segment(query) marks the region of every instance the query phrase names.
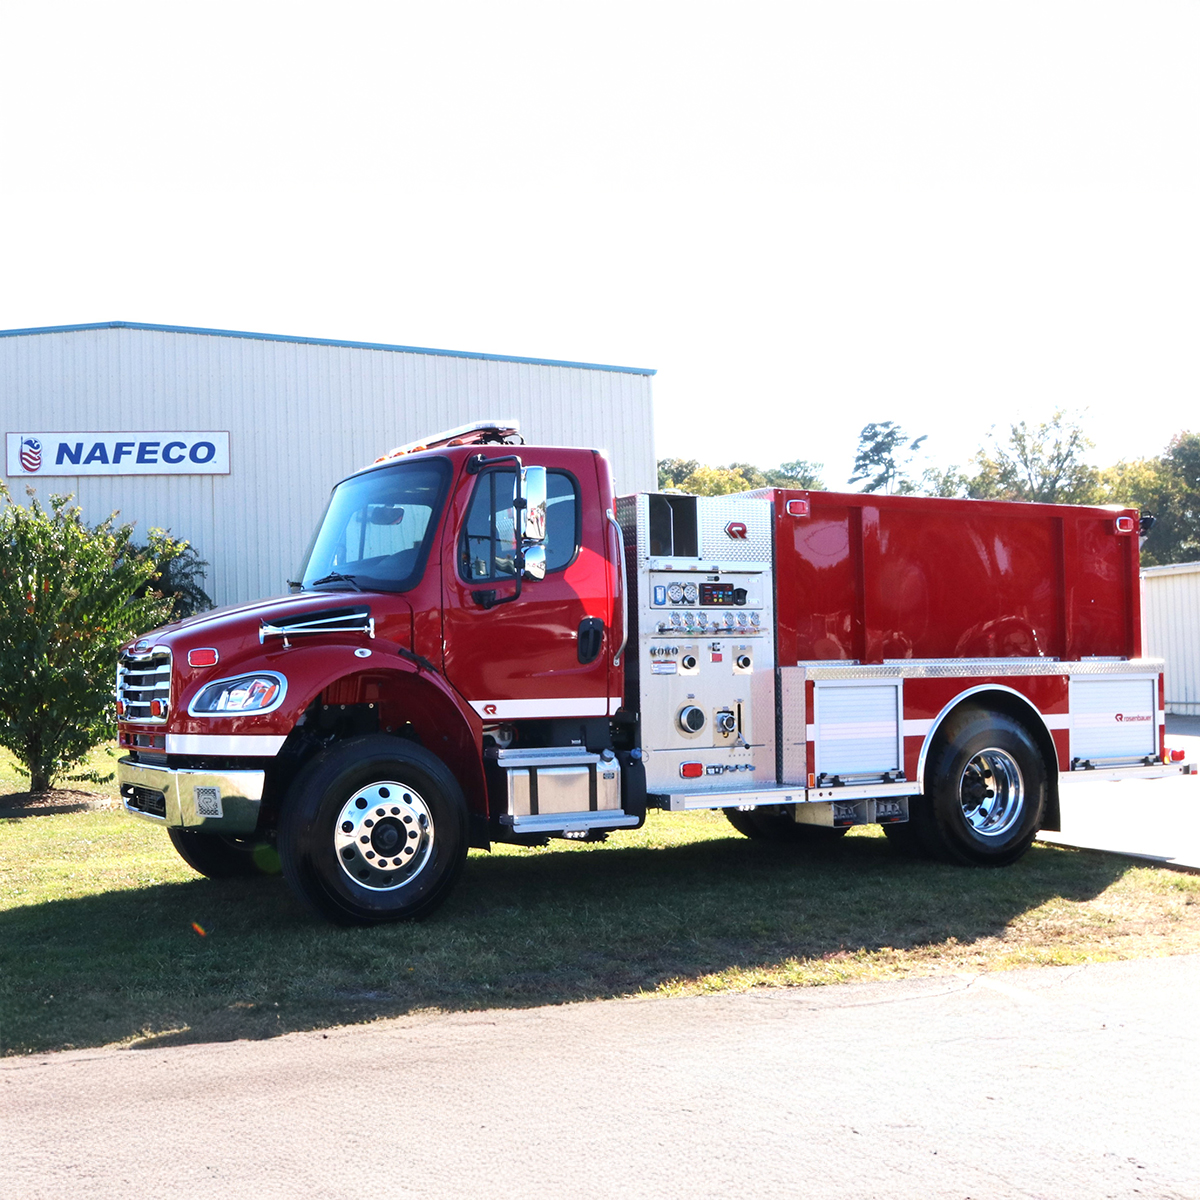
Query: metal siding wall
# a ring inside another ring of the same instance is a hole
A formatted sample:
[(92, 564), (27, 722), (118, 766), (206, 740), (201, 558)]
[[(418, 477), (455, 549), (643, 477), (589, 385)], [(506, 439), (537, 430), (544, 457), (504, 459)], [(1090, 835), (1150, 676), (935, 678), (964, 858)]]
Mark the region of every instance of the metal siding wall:
[[(656, 479), (652, 440), (650, 376), (622, 372), (196, 334), (118, 328), (0, 337), (0, 392), (5, 432), (42, 428), (52, 430), (230, 430), (230, 476), (61, 477), (38, 480), (37, 494), (74, 493), (91, 523), (119, 508), (122, 521), (136, 521), (139, 532), (158, 526), (192, 542), (210, 565), (205, 587), (219, 605), (281, 593), (297, 568), (333, 483), (394, 446), (438, 430), (483, 418), (516, 416), (529, 443), (590, 446), (608, 451), (621, 490), (649, 489)], [(19, 501), (25, 478), (9, 477), (9, 484)]]
[(1200, 715), (1200, 564), (1181, 564), (1173, 568), (1151, 568), (1143, 573), (1143, 601), (1147, 656), (1165, 659), (1166, 711), (1183, 715)]

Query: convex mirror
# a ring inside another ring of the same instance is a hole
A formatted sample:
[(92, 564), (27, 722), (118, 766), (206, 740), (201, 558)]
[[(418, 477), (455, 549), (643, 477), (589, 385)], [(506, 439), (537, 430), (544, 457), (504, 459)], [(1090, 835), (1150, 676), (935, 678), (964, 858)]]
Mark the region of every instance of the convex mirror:
[(543, 544), (533, 544), (524, 549), (522, 573), (524, 579), (531, 580), (543, 580), (546, 573), (546, 550)]

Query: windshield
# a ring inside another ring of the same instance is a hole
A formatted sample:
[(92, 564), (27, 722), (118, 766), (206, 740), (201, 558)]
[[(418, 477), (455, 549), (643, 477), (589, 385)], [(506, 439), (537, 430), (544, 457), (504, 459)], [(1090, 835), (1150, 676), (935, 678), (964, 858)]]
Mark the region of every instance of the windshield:
[(323, 586), (365, 590), (404, 591), (414, 586), (421, 577), (449, 479), (449, 463), (439, 458), (373, 470), (337, 485), (308, 552), (300, 579), (304, 588)]

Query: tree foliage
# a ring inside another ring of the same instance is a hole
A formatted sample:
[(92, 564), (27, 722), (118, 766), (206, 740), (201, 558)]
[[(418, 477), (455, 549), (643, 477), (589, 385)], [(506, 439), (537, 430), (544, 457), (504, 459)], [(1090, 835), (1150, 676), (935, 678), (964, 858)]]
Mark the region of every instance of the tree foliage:
[(908, 469), (914, 455), (928, 436), (922, 435), (911, 441), (896, 422), (868, 423), (861, 431), (850, 484), (863, 483), (862, 491), (905, 494), (917, 491), (917, 486), (909, 476)]
[(761, 469), (751, 464), (735, 462), (723, 467), (714, 467), (701, 464), (696, 460), (665, 459), (658, 462), (658, 480), (660, 488), (675, 488), (691, 494), (711, 496), (729, 494), (766, 487), (820, 490), (825, 486), (820, 475), (822, 464), (805, 460), (796, 460), (783, 463), (777, 468)]
[(1100, 503), (1103, 495), (1098, 470), (1087, 461), (1087, 453), (1095, 445), (1084, 431), (1080, 418), (1059, 408), (1048, 421), (1033, 425), (1024, 421), (1011, 425), (1006, 442), (1001, 443), (992, 435), (991, 444), (980, 449), (972, 461), (976, 471), (967, 479), (966, 490), (969, 497), (1047, 503)]
[(1160, 457), (1120, 462), (1099, 474), (1105, 501), (1135, 507), (1156, 517), (1155, 524), (1142, 549), (1142, 566), (1159, 565), (1200, 559), (1200, 434), (1182, 432), (1174, 437)]
[(171, 601), (144, 586), (187, 546), (154, 529), (142, 550), (131, 544), (132, 525), (114, 526), (115, 515), (90, 528), (67, 496), (53, 496), (47, 509), (32, 497), (28, 507), (15, 503), (7, 489), (0, 484), (0, 745), (11, 751), (30, 775), (32, 792), (46, 791), (97, 743), (114, 735), (113, 686), (117, 648), (125, 641), (170, 619)]

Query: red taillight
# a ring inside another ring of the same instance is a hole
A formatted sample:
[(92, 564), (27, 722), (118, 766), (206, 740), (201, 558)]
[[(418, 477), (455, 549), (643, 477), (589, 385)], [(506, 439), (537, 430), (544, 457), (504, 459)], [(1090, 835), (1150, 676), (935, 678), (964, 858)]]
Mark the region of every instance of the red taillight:
[(786, 502), (786, 511), (788, 515), (798, 517), (808, 517), (810, 514), (810, 502), (806, 499), (791, 499)]
[(702, 763), (696, 762), (686, 762), (680, 765), (680, 775), (684, 778), (690, 779), (702, 777), (704, 773), (704, 767)]
[(167, 705), (165, 701), (155, 698), (150, 703), (150, 716), (157, 718), (165, 717), (167, 710)]
[(1173, 749), (1169, 751), (1171, 762), (1182, 762), (1186, 757), (1186, 751), (1181, 749)]
[(218, 651), (214, 648), (199, 648), (188, 651), (188, 664), (192, 667), (208, 667), (215, 666), (219, 660)]
[(1135, 526), (1134, 518), (1125, 516), (1115, 518), (1114, 524), (1116, 533), (1133, 533)]

